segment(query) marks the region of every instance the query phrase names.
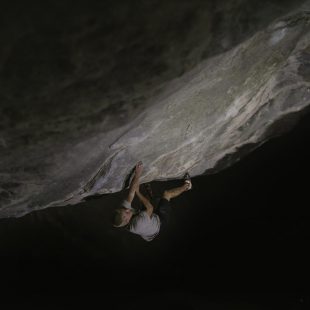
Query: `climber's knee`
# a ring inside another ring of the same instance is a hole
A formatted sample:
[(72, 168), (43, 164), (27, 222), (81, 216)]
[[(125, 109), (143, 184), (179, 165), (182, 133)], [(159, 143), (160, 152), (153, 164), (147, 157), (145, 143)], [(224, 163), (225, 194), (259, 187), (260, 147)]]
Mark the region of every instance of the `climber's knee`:
[(163, 194), (163, 198), (169, 201), (170, 201), (171, 197), (170, 192), (167, 190), (165, 190)]

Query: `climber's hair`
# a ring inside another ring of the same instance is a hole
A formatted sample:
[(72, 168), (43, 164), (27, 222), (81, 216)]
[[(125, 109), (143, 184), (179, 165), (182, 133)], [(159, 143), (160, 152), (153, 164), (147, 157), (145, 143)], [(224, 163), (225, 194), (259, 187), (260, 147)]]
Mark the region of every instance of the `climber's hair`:
[(122, 213), (123, 209), (124, 208), (120, 208), (116, 209), (114, 213), (113, 224), (114, 227), (122, 227), (126, 225), (126, 223), (123, 223)]

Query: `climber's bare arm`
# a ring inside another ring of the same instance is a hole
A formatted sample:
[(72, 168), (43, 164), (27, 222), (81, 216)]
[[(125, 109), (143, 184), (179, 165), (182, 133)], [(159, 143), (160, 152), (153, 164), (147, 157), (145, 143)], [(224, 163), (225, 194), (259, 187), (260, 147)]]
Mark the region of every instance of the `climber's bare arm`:
[(129, 189), (129, 192), (127, 197), (126, 200), (131, 204), (134, 198), (136, 191), (139, 186), (139, 180), (143, 170), (143, 165), (141, 161), (140, 162), (139, 161), (135, 167), (135, 173), (134, 177), (131, 182)]
[(146, 211), (149, 216), (151, 216), (153, 212), (154, 207), (153, 206), (147, 198), (141, 193), (140, 194), (139, 188), (139, 186), (136, 191), (136, 193), (138, 197), (143, 204), (146, 208)]

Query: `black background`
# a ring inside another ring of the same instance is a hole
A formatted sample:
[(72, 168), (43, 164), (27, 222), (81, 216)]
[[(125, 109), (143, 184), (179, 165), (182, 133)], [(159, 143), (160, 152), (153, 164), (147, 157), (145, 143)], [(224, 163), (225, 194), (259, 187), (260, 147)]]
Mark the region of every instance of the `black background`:
[[(173, 216), (169, 229), (149, 244), (137, 236), (111, 226), (112, 211), (127, 192), (97, 197), (76, 206), (52, 208), (32, 213), (19, 219), (4, 219), (0, 220), (2, 273), (2, 301), (5, 305), (40, 307), (63, 308), (98, 304), (109, 309), (145, 307), (146, 302), (149, 308), (168, 307), (191, 309), (210, 307), (246, 307), (253, 304), (260, 308), (279, 308), (296, 309), (307, 306), (309, 289), (309, 185), (309, 160), (310, 115), (306, 115), (293, 130), (279, 138), (271, 140), (233, 166), (217, 174), (193, 178), (193, 189), (172, 201)], [(179, 185), (181, 181), (153, 182), (153, 192), (159, 197), (164, 189)]]

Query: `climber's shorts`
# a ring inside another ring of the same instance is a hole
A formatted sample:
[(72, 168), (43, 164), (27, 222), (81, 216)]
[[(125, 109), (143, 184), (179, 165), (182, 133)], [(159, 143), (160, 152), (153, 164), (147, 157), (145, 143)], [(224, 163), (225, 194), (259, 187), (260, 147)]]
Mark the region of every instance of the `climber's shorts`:
[(161, 229), (164, 225), (165, 227), (169, 221), (170, 216), (170, 212), (171, 208), (170, 203), (167, 199), (163, 198), (161, 198), (155, 211), (153, 212), (155, 213), (159, 216), (161, 223)]

